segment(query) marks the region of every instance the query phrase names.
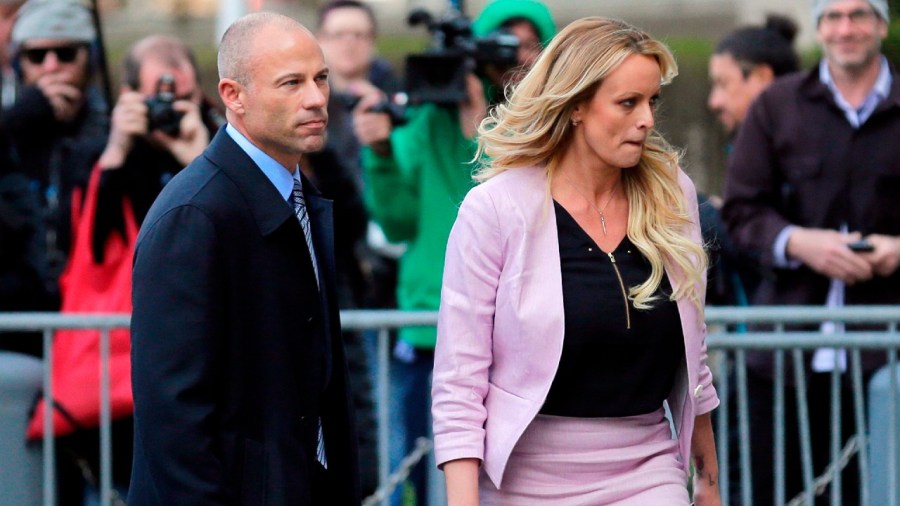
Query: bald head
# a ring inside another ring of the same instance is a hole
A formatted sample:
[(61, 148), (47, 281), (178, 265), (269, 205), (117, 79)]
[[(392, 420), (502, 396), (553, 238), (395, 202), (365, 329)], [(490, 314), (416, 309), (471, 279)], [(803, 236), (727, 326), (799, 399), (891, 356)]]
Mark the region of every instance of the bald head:
[(250, 75), (254, 55), (252, 49), (256, 42), (258, 36), (264, 32), (270, 37), (272, 29), (287, 31), (301, 30), (311, 34), (308, 29), (292, 18), (274, 12), (259, 12), (245, 15), (230, 25), (224, 34), (219, 47), (217, 63), (219, 79), (232, 79), (246, 86), (251, 82)]

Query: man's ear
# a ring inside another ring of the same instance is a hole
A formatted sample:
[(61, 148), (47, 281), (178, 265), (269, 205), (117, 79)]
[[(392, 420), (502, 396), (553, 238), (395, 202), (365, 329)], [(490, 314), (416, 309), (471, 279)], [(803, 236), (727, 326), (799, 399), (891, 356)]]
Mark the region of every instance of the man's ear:
[(774, 81), (775, 77), (774, 72), (771, 66), (764, 64), (758, 64), (753, 67), (750, 72), (750, 76), (754, 77), (763, 83), (768, 84)]
[(218, 86), (219, 95), (226, 108), (236, 114), (241, 115), (244, 113), (243, 97), (244, 97), (244, 88), (241, 84), (234, 80), (225, 78), (220, 80)]

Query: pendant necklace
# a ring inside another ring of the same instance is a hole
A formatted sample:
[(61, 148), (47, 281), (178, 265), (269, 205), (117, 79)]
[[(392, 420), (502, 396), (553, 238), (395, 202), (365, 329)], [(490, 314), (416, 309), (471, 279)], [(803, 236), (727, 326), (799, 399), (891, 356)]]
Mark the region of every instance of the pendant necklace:
[(573, 187), (574, 190), (585, 199), (590, 206), (597, 212), (600, 218), (603, 235), (607, 237), (607, 231), (606, 220), (604, 212), (609, 205), (614, 195), (620, 180), (616, 182), (616, 183), (610, 191), (609, 197), (601, 209), (594, 204), (594, 202), (581, 192), (577, 185), (567, 175), (566, 178)]

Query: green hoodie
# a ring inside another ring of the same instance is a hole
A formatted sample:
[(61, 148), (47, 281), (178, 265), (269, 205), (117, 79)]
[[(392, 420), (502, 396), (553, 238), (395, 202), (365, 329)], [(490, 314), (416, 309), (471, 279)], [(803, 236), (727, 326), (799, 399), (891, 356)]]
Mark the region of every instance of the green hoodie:
[[(463, 136), (457, 109), (425, 104), (409, 110), (410, 122), (391, 133), (392, 156), (382, 157), (365, 147), (362, 152), (362, 163), (366, 180), (365, 191), (366, 204), (374, 220), (381, 226), (390, 241), (406, 243), (407, 249), (399, 263), (398, 305), (401, 310), (435, 310), (439, 308), (444, 258), (448, 237), (456, 217), (459, 204), (473, 185), (471, 161), (475, 154), (476, 142)], [(555, 33), (555, 26), (549, 11), (544, 5), (532, 0), (497, 0), (487, 6), (473, 25), (473, 32), (479, 37), (498, 29), (507, 19), (526, 18), (536, 26), (545, 45)], [(400, 330), (400, 338), (416, 348), (434, 348), (436, 339), (435, 328), (413, 327)]]

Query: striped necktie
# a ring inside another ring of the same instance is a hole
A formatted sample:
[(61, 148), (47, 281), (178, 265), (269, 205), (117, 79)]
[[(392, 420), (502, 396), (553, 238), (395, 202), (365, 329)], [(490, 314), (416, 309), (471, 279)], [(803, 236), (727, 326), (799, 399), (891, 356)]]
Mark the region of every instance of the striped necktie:
[[(295, 214), (301, 225), (305, 238), (316, 279), (317, 285), (320, 287), (318, 268), (313, 243), (309, 217), (303, 195), (301, 182), (299, 178), (294, 178), (292, 194), (292, 198)], [(322, 425), (321, 417), (316, 420), (318, 425), (317, 432), (317, 442), (316, 457), (318, 461), (323, 467), (327, 469), (327, 459), (325, 454), (324, 435)]]
[(303, 194), (301, 182), (298, 178), (294, 178), (292, 194), (292, 198), (295, 214), (300, 223), (303, 230), (314, 272), (316, 278), (317, 286), (320, 286), (319, 275), (311, 230), (309, 217)]

